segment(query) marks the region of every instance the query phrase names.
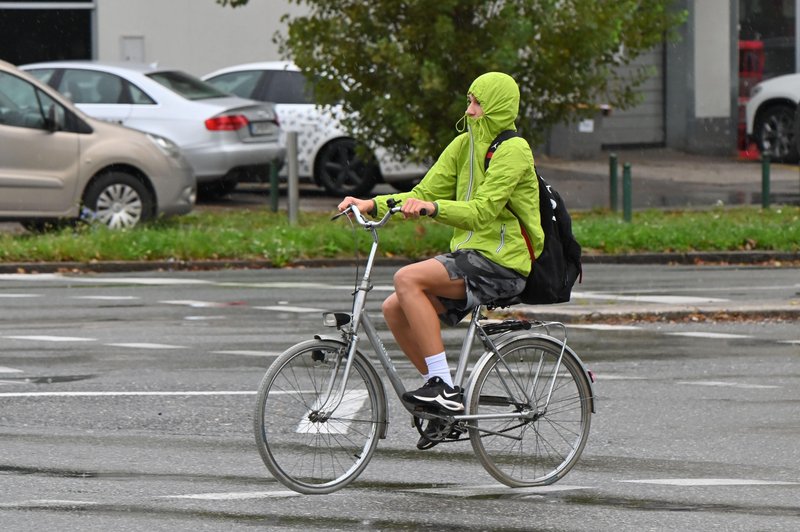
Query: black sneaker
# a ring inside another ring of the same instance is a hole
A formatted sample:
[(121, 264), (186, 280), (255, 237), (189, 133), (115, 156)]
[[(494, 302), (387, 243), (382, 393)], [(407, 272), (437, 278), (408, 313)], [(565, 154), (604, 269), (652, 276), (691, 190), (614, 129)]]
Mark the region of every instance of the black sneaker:
[(465, 408), (462, 403), (461, 390), (458, 386), (453, 387), (449, 386), (439, 377), (433, 377), (428, 380), (424, 386), (414, 391), (407, 392), (403, 394), (403, 399), (409, 403), (427, 406), (437, 406), (453, 412), (461, 411)]

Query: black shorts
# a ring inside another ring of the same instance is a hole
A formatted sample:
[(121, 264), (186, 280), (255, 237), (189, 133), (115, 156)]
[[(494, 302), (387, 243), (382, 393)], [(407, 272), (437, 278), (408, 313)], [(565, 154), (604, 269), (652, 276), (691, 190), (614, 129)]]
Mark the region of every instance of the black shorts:
[(501, 266), (486, 258), (475, 250), (459, 250), (450, 253), (439, 255), (434, 258), (444, 265), (451, 280), (464, 279), (466, 287), (466, 299), (456, 300), (445, 298), (439, 298), (447, 311), (439, 315), (441, 321), (445, 324), (453, 326), (458, 323), (478, 305), (486, 305), (501, 299), (510, 299), (522, 292), (525, 286), (526, 278), (518, 272)]

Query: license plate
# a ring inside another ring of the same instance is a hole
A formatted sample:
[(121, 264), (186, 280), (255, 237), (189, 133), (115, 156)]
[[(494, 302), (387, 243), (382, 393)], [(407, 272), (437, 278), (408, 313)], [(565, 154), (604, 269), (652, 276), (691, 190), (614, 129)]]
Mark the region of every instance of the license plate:
[(276, 125), (272, 122), (266, 121), (259, 122), (250, 122), (250, 131), (251, 135), (256, 136), (271, 135), (275, 134), (277, 129)]

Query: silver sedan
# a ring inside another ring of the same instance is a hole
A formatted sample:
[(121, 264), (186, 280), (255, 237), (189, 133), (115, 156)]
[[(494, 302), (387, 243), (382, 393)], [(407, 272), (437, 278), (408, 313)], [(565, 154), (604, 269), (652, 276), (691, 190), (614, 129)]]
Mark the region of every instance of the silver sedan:
[(60, 61), (24, 65), (20, 67), (68, 97), (83, 111), (90, 116), (168, 138), (178, 145), (194, 170), (200, 192), (210, 195), (220, 195), (231, 191), (240, 180), (268, 180), (270, 165), (282, 166), (285, 149), (279, 141), (280, 127), (272, 104), (232, 96), (182, 71), (137, 64), (90, 61)]

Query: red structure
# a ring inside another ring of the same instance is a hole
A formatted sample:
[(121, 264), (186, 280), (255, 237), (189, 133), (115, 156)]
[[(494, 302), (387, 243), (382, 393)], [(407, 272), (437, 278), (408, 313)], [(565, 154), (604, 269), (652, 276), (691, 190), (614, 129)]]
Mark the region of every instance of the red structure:
[(764, 45), (762, 41), (739, 41), (739, 86), (738, 109), (739, 120), (738, 125), (738, 139), (737, 139), (739, 158), (745, 160), (756, 160), (761, 158), (755, 143), (748, 142), (746, 135), (746, 124), (745, 107), (753, 87), (763, 79), (764, 63)]

